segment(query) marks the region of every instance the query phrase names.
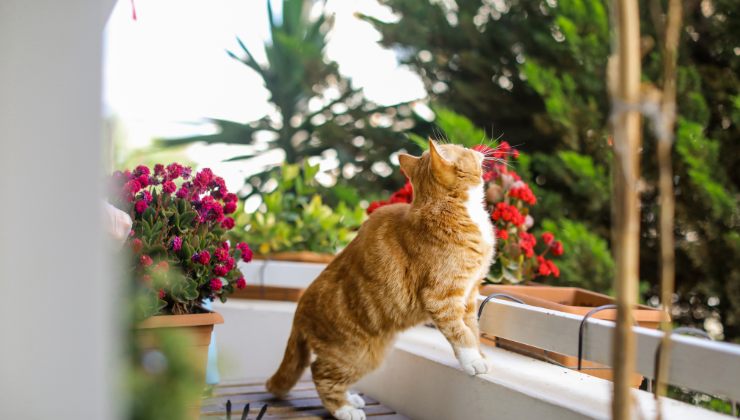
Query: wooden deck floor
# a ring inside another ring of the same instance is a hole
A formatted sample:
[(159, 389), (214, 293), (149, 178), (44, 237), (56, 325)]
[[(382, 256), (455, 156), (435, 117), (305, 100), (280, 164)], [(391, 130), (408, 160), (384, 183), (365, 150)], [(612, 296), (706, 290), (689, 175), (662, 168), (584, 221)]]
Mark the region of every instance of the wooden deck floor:
[[(203, 401), (201, 412), (201, 420), (230, 419), (241, 419), (246, 404), (250, 404), (248, 419), (256, 419), (263, 406), (267, 403), (267, 408), (262, 419), (330, 419), (334, 418), (322, 406), (312, 381), (302, 381), (283, 399), (277, 399), (264, 388), (264, 383), (236, 383), (220, 385), (215, 389), (212, 397)], [(408, 418), (383, 405), (379, 402), (367, 396), (362, 395), (366, 402), (365, 412), (370, 420), (408, 420)], [(227, 402), (231, 403), (231, 416), (227, 415)]]

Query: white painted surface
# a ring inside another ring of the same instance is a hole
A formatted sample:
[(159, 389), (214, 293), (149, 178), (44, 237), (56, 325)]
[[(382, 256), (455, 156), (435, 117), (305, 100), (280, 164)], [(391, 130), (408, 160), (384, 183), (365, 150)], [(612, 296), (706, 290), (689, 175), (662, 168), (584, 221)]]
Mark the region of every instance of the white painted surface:
[(249, 263), (240, 262), (239, 267), (249, 284), (276, 286), (284, 287), (305, 288), (323, 271), (327, 264), (319, 263), (296, 262), (269, 260), (253, 260)]
[[(497, 336), (568, 355), (577, 355), (578, 333), (582, 317), (494, 298), (486, 305), (480, 321), (480, 331), (491, 336)], [(669, 381), (673, 384), (717, 395), (723, 395), (735, 400), (740, 400), (740, 345), (714, 342), (693, 337), (673, 335)], [(596, 319), (590, 319), (585, 329), (584, 340), (584, 359), (611, 366), (611, 346), (614, 323)], [(653, 378), (655, 352), (662, 336), (661, 331), (633, 326), (637, 341), (637, 371), (644, 376)]]
[[(381, 368), (361, 381), (356, 388), (413, 419), (437, 420), (460, 419), (472, 420), (509, 419), (606, 419), (610, 417), (611, 383), (607, 381), (490, 346), (483, 349), (493, 367), (490, 373), (472, 377), (461, 370), (448, 343), (438, 331), (425, 327), (417, 327), (402, 334)], [(665, 399), (663, 404), (665, 417), (671, 419), (727, 419), (728, 417), (672, 400)], [(654, 402), (650, 393), (634, 391), (643, 418), (654, 418)]]
[(214, 309), (224, 317), (225, 323), (215, 326), (216, 338), (219, 351), (219, 370), (224, 381), (245, 380), (264, 380), (276, 371), (281, 361), (289, 335), (296, 306), (296, 303), (252, 300), (230, 299), (225, 305), (214, 301)]
[(102, 35), (107, 16), (113, 4), (112, 0), (1, 0), (0, 7), (0, 283), (4, 298), (0, 310), (0, 419), (119, 419), (116, 405), (121, 399), (115, 363), (123, 349), (118, 343), (116, 318), (120, 300), (116, 300), (117, 280), (111, 267), (101, 211), (103, 167), (101, 109)]

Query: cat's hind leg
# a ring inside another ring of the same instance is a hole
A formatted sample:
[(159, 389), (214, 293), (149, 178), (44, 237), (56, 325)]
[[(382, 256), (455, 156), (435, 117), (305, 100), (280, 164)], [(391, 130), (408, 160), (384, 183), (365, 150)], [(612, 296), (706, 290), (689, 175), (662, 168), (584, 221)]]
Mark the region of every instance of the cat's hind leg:
[(366, 404), (364, 399), (358, 394), (347, 391), (346, 396), (347, 400), (353, 407), (358, 408), (363, 408)]

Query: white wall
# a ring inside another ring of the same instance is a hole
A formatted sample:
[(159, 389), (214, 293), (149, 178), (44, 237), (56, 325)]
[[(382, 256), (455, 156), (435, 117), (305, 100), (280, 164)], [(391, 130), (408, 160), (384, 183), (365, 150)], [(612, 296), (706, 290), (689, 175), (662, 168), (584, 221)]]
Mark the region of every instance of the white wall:
[(112, 295), (114, 281), (108, 268), (100, 223), (101, 137), (101, 52), (103, 26), (112, 6), (113, 0), (1, 0), (0, 5), (0, 289), (3, 295), (0, 310), (0, 419), (106, 419), (115, 417), (111, 397), (116, 346), (114, 340), (112, 316), (116, 303)]
[(260, 301), (256, 300), (229, 299), (224, 305), (219, 302), (214, 303), (214, 309), (224, 317), (224, 324), (216, 325), (215, 329), (219, 355), (219, 368), (223, 382), (239, 381), (243, 383), (262, 382), (276, 371), (281, 361), (292, 325), (296, 304), (291, 302)]

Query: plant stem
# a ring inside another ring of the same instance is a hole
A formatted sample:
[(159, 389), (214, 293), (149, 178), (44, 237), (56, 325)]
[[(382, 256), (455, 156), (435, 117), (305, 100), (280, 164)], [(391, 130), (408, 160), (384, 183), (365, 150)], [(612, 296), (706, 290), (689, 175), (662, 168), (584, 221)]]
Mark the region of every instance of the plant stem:
[(639, 266), (639, 198), (637, 188), (639, 169), (639, 150), (641, 142), (641, 118), (637, 107), (640, 100), (640, 83), (641, 69), (639, 11), (636, 0), (615, 0), (613, 4), (616, 26), (616, 56), (618, 68), (615, 76), (616, 86), (612, 93), (612, 100), (615, 114), (613, 119), (614, 147), (614, 163), (612, 209), (612, 222), (613, 242), (616, 265), (616, 285), (617, 323), (613, 343), (614, 389), (612, 404), (612, 419), (617, 420), (631, 419), (630, 379), (635, 369), (635, 339), (632, 331), (633, 319), (632, 311), (637, 301)]
[(661, 325), (664, 335), (662, 340), (656, 385), (656, 419), (662, 419), (662, 411), (659, 397), (666, 393), (671, 347), (670, 335), (672, 330), (671, 313), (672, 300), (675, 287), (675, 245), (673, 229), (674, 225), (675, 205), (671, 156), (676, 110), (676, 68), (682, 18), (682, 7), (681, 0), (670, 0), (668, 11), (663, 56), (663, 87), (661, 109), (662, 119), (655, 124), (661, 124), (658, 130), (659, 135), (657, 149), (657, 156), (659, 167), (660, 209), (660, 243), (661, 265), (661, 301), (664, 318)]

